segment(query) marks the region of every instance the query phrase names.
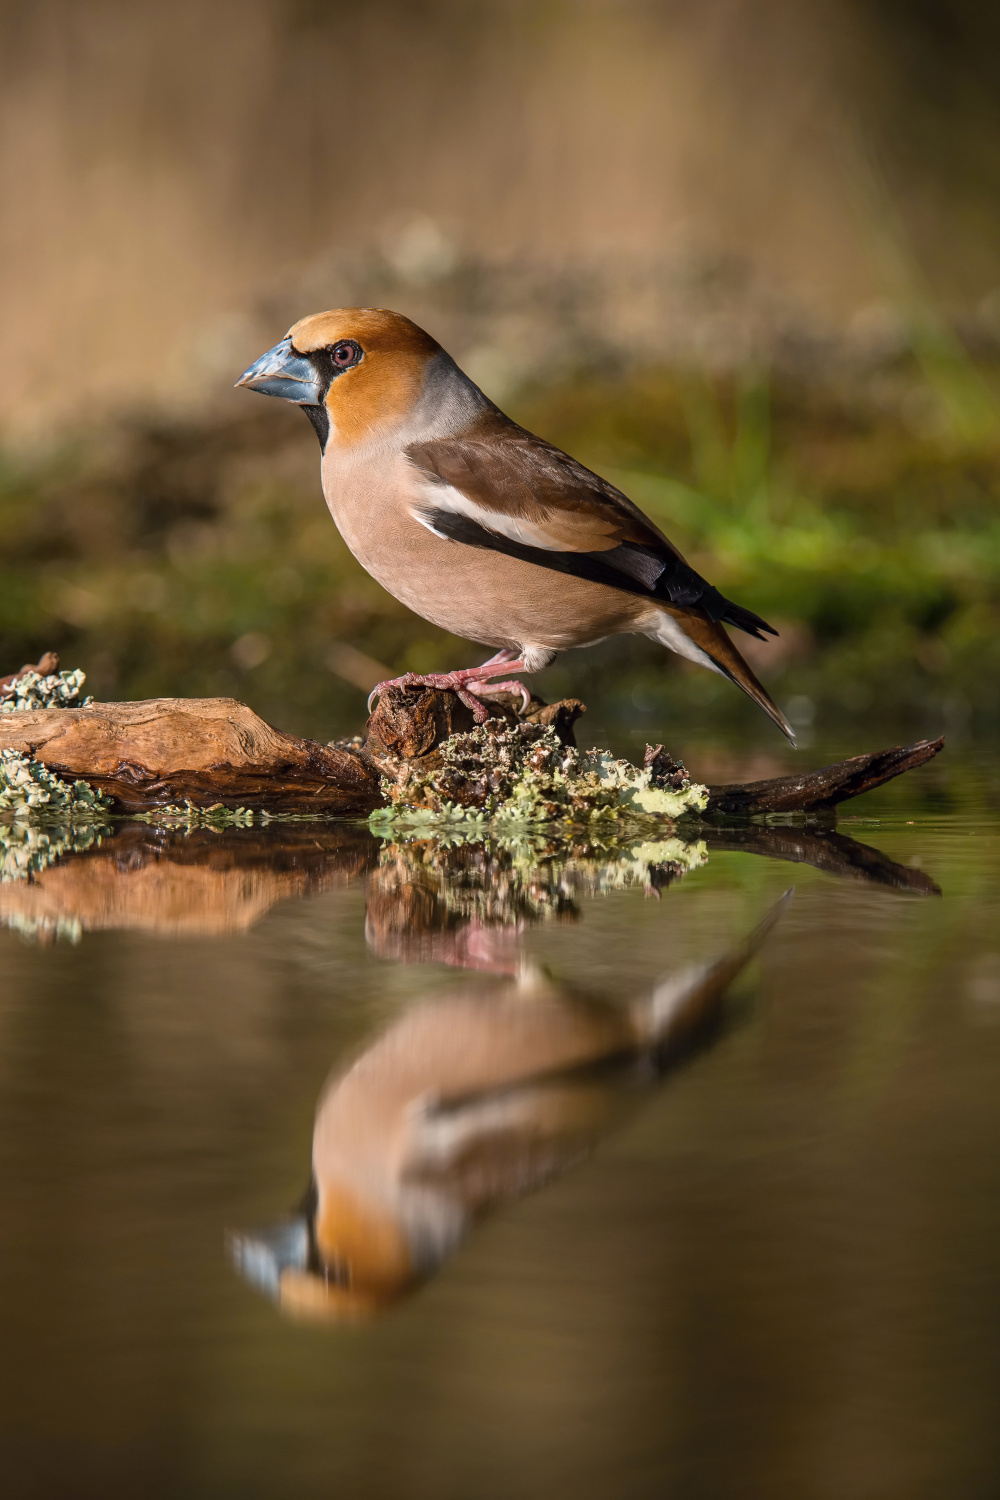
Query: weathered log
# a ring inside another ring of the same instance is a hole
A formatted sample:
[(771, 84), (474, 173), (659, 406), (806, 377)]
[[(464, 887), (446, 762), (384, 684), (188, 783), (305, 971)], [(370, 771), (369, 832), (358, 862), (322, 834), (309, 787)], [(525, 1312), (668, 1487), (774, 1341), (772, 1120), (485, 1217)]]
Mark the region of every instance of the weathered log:
[[(164, 699), (0, 714), (0, 746), (28, 754), (65, 779), (83, 779), (110, 795), (116, 811), (134, 812), (185, 802), (343, 815), (366, 814), (383, 803), (378, 772), (394, 775), (407, 766), (434, 767), (442, 740), (472, 727), (472, 714), (452, 693), (420, 689), (387, 691), (369, 722), (367, 743), (327, 745), (284, 733), (268, 725), (245, 705), (233, 699)], [(940, 739), (852, 758), (814, 772), (741, 785), (710, 787), (706, 819), (737, 821), (768, 814), (824, 815), (839, 804), (933, 758), (944, 745)], [(535, 698), (523, 718), (552, 726), (563, 743), (573, 744), (573, 723), (585, 707), (574, 698), (548, 706)], [(491, 715), (510, 721), (518, 719), (514, 699), (498, 696), (491, 704)]]
[[(438, 747), (453, 734), (467, 732), (475, 726), (472, 712), (454, 693), (435, 689), (388, 688), (380, 697), (368, 723), (364, 754), (387, 775), (395, 779), (404, 767), (430, 768), (441, 761), (434, 758)], [(496, 693), (489, 701), (490, 717), (510, 723), (529, 722), (551, 727), (564, 745), (575, 746), (574, 724), (587, 708), (579, 699), (566, 699), (550, 705), (533, 696), (527, 711), (521, 710), (520, 700), (508, 693)]]
[(924, 764), (938, 754), (945, 744), (943, 737), (879, 752), (860, 755), (812, 772), (751, 783), (709, 787), (709, 801), (705, 816), (720, 815), (744, 818), (768, 814), (819, 813), (832, 811), (838, 804), (880, 786), (904, 772)]
[(139, 811), (189, 800), (197, 804), (264, 807), (276, 811), (366, 814), (382, 802), (377, 771), (356, 753), (283, 733), (269, 726), (245, 705), (233, 699), (168, 699), (92, 705), (86, 708), (55, 708), (0, 714), (0, 749), (11, 748), (31, 756), (65, 779), (84, 779), (113, 798), (116, 810)]

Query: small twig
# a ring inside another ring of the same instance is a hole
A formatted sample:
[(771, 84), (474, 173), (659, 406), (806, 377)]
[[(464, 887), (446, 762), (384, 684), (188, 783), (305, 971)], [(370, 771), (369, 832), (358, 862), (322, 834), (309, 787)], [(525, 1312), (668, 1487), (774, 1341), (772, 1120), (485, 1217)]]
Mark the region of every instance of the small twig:
[(59, 658), (57, 653), (50, 651), (44, 653), (37, 664), (25, 664), (20, 670), (0, 678), (0, 692), (14, 683), (19, 679), (29, 673), (36, 673), (42, 677), (53, 674), (58, 670)]

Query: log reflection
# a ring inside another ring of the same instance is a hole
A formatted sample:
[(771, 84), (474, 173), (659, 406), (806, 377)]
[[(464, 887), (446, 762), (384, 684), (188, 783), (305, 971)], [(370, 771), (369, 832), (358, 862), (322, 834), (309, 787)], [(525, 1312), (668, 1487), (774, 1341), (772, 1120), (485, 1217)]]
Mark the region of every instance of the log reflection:
[(790, 862), (806, 864), (832, 875), (920, 895), (941, 895), (941, 890), (937, 883), (918, 868), (899, 864), (877, 849), (836, 830), (793, 826), (762, 826), (748, 825), (703, 831), (708, 850), (745, 852)]
[(414, 837), (385, 844), (363, 825), (303, 821), (261, 828), (181, 829), (142, 824), (71, 830), (0, 826), (0, 923), (40, 943), (96, 930), (131, 929), (175, 937), (216, 936), (250, 930), (281, 900), (308, 896), (367, 877), (366, 938), (379, 957), (414, 962), (436, 962), (512, 975), (519, 964), (519, 934), (533, 924), (577, 919), (582, 898), (633, 884), (657, 894), (718, 851), (739, 851), (813, 866), (828, 874), (921, 895), (941, 894), (933, 879), (838, 831), (790, 826), (699, 827), (652, 842), (531, 833), (510, 837)]
[(230, 1236), (230, 1250), (238, 1271), (292, 1314), (336, 1320), (363, 1317), (387, 1308), (436, 1272), (478, 1218), (540, 1187), (586, 1155), (663, 1074), (666, 1068), (716, 1035), (726, 988), (762, 944), (787, 896), (737, 950), (714, 962), (665, 978), (647, 995), (632, 1003), (583, 996), (529, 968), (515, 980), (416, 1003), (378, 1037), (347, 1070), (332, 1077), (320, 1096), (313, 1132), (311, 1188), (301, 1212), (269, 1228)]
[(343, 824), (290, 823), (274, 829), (178, 830), (133, 823), (112, 831), (79, 830), (47, 833), (32, 829), (33, 839), (10, 840), (8, 878), (0, 881), (0, 923), (42, 942), (95, 930), (129, 929), (175, 937), (214, 936), (250, 930), (279, 900), (316, 893), (359, 878), (377, 861), (377, 845), (365, 828)]

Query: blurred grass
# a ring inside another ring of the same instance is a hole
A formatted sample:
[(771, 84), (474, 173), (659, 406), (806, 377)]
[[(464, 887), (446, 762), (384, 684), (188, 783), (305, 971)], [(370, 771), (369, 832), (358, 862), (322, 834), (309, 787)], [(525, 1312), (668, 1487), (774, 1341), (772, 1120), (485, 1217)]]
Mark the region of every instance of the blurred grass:
[[(714, 583), (779, 626), (781, 638), (769, 646), (737, 640), (777, 698), (801, 724), (877, 723), (901, 732), (991, 728), (1000, 717), (1000, 405), (992, 369), (976, 367), (947, 329), (924, 321), (899, 367), (838, 383), (773, 381), (762, 368), (730, 378), (661, 370), (579, 376), (520, 394), (511, 414), (613, 479), (645, 509)], [(274, 403), (252, 402), (241, 420), (200, 427), (141, 423), (79, 438), (75, 446), (29, 463), (8, 458), (0, 474), (0, 672), (56, 648), (67, 666), (83, 666), (98, 697), (236, 694), (282, 727), (328, 737), (359, 728), (364, 712), (363, 684), (384, 664), (394, 672), (472, 663), (480, 650), (446, 637), (390, 599), (351, 559), (321, 501), (315, 440), (299, 415)], [(646, 723), (668, 715), (761, 737), (769, 727), (728, 683), (682, 664), (645, 640), (621, 639), (562, 658), (538, 683), (545, 693), (578, 692), (604, 717)]]

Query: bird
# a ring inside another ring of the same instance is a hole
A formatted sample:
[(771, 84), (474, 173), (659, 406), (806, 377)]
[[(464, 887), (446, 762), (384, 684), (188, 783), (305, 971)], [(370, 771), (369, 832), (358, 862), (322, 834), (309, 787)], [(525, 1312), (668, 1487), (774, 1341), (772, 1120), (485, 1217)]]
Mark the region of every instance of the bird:
[(621, 491), (563, 451), (512, 421), (463, 371), (435, 339), (401, 313), (375, 308), (347, 308), (305, 316), (245, 371), (236, 385), (301, 406), (320, 440), (322, 485), (327, 505), (350, 551), (393, 597), (445, 631), (495, 649), (481, 666), (388, 680), (374, 688), (368, 706), (389, 687), (450, 688), (482, 723), (490, 694), (510, 691), (531, 701), (524, 684), (506, 674), (537, 672), (565, 649), (589, 646), (617, 633), (645, 634), (684, 658), (729, 678), (749, 696), (794, 744), (793, 730), (723, 628), (729, 624), (761, 640), (778, 632), (756, 613), (729, 600), (695, 571), (659, 528)]
[(661, 978), (647, 994), (627, 1003), (578, 991), (526, 962), (516, 979), (417, 999), (344, 1069), (335, 1070), (321, 1091), (313, 1126), (311, 1185), (299, 1212), (272, 1225), (229, 1235), (229, 1253), (240, 1274), (294, 1316), (331, 1321), (358, 1320), (386, 1310), (437, 1272), (477, 1220), (548, 1182), (587, 1156), (667, 1070), (716, 1035), (726, 989), (759, 949), (793, 894), (788, 890), (750, 935), (726, 955)]

